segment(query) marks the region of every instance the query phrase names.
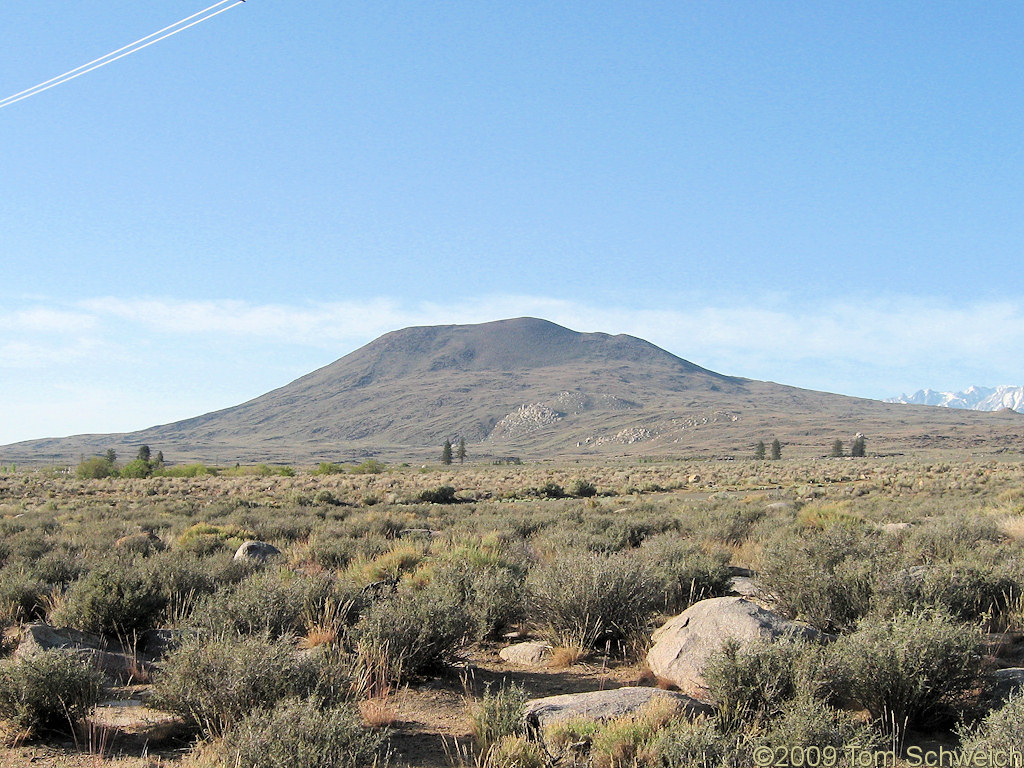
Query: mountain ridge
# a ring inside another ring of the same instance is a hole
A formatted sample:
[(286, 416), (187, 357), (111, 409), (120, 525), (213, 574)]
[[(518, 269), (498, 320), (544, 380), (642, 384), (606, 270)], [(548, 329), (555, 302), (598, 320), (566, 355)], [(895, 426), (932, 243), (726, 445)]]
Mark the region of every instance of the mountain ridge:
[(474, 457), (519, 455), (534, 458), (695, 454), (746, 456), (758, 440), (779, 437), (791, 451), (810, 453), (826, 450), (834, 438), (847, 439), (859, 432), (867, 434), (872, 451), (894, 451), (948, 444), (1005, 447), (1024, 441), (1024, 430), (1018, 420), (949, 409), (913, 408), (725, 375), (703, 368), (644, 340), (623, 334), (581, 333), (538, 318), (515, 318), (479, 324), (413, 327), (390, 332), (323, 367), (247, 402), (192, 418), (129, 433), (36, 440), (0, 447), (0, 459), (46, 463), (68, 462), (111, 447), (128, 456), (142, 443), (163, 451), (168, 460), (218, 463), (338, 461), (370, 456), (399, 460), (430, 460), (445, 439), (465, 438)]

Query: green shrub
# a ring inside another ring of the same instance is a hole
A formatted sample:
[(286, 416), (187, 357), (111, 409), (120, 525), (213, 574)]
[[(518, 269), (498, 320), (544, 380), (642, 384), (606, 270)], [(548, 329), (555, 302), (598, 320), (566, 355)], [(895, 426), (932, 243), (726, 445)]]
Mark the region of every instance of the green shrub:
[(432, 581), (440, 589), (456, 594), (474, 624), (473, 638), (479, 640), (497, 635), (501, 630), (517, 622), (523, 617), (525, 605), (525, 579), (523, 571), (500, 564), (476, 564), (466, 561), (458, 561), (438, 567)]
[(712, 655), (702, 672), (709, 695), (717, 710), (720, 725), (727, 730), (735, 730), (741, 726), (754, 727), (778, 715), (786, 702), (794, 698), (802, 687), (800, 662), (803, 655), (813, 656), (817, 650), (803, 643), (793, 642), (762, 643), (756, 642), (743, 644), (730, 637), (719, 651)]
[[(1024, 754), (1024, 696), (1018, 692), (1010, 697), (1003, 706), (990, 712), (972, 728), (961, 724), (956, 731), (961, 741), (961, 750), (964, 755), (990, 755), (1000, 751), (1007, 754)], [(965, 765), (981, 765), (980, 761), (961, 763)]]
[(564, 498), (566, 494), (562, 486), (553, 481), (549, 481), (539, 488), (538, 493), (541, 497), (555, 499)]
[(0, 569), (0, 628), (7, 625), (37, 620), (45, 615), (46, 599), (51, 592), (48, 584), (23, 569), (8, 568)]
[(829, 649), (828, 655), (837, 689), (870, 713), (874, 720), (903, 727), (904, 722), (911, 727), (928, 727), (944, 721), (962, 705), (978, 685), (981, 672), (980, 631), (976, 626), (960, 624), (939, 613), (923, 612), (884, 618), (874, 616), (863, 619), (852, 634), (840, 637)]
[(317, 468), (313, 470), (312, 475), (322, 475), (341, 474), (345, 472), (344, 466), (331, 462), (320, 462)]
[(364, 766), (386, 767), (388, 760), (381, 750), (387, 739), (387, 731), (374, 731), (363, 728), (358, 710), (350, 704), (326, 706), (319, 699), (288, 699), (278, 702), (272, 710), (257, 710), (246, 716), (227, 732), (219, 749), (227, 764), (239, 768), (360, 768)]
[(332, 701), (342, 699), (350, 681), (340, 670), (325, 663), (322, 657), (298, 654), (290, 638), (275, 641), (265, 636), (225, 637), (216, 638), (193, 633), (185, 637), (181, 644), (166, 657), (154, 682), (154, 706), (178, 715), (207, 736), (220, 736), (250, 713), (260, 709), (269, 709), (284, 698), (323, 695)]
[(124, 478), (136, 478), (136, 479), (149, 477), (153, 473), (153, 468), (149, 461), (140, 458), (132, 461), (125, 465), (120, 471), (120, 476)]
[(157, 584), (131, 562), (110, 561), (100, 565), (72, 584), (49, 618), (52, 624), (62, 624), (102, 635), (128, 637), (156, 626), (167, 604)]
[(91, 664), (70, 652), (54, 650), (0, 662), (0, 717), (9, 721), (20, 730), (33, 735), (47, 731), (73, 732), (73, 728), (97, 703), (101, 691), (102, 677)]
[(199, 462), (191, 464), (159, 468), (155, 472), (156, 475), (162, 477), (172, 477), (187, 478), (207, 476), (212, 474), (216, 474), (216, 471)]
[(932, 565), (917, 566), (881, 575), (878, 580), (873, 606), (876, 611), (888, 615), (924, 608), (936, 609), (964, 621), (987, 619), (996, 624), (1011, 610), (1014, 599), (1021, 595), (1023, 587), (1020, 576), (1014, 568), (995, 564), (957, 563), (940, 562)]
[(555, 644), (589, 649), (599, 644), (609, 643), (619, 651), (632, 650), (645, 632), (659, 600), (658, 584), (646, 568), (633, 558), (622, 555), (561, 557), (550, 564), (538, 566), (531, 570), (528, 579), (529, 599), (533, 607), (532, 613)]
[(807, 529), (796, 535), (789, 529), (782, 530), (767, 542), (762, 553), (759, 580), (762, 589), (773, 598), (775, 610), (791, 619), (800, 619), (823, 631), (833, 632), (849, 628), (870, 610), (877, 554), (873, 546), (856, 530), (838, 526), (823, 530)]
[(419, 500), (427, 503), (440, 504), (454, 504), (460, 502), (456, 495), (456, 489), (448, 485), (443, 485), (436, 488), (423, 490), (419, 495)]
[(726, 759), (737, 752), (735, 738), (730, 738), (719, 731), (714, 720), (703, 718), (695, 720), (680, 718), (660, 731), (653, 737), (645, 751), (646, 764), (663, 768), (720, 768), (744, 763), (731, 762)]
[[(855, 745), (864, 753), (880, 746), (879, 735), (868, 726), (858, 721), (856, 715), (835, 708), (819, 699), (799, 691), (796, 697), (781, 704), (777, 716), (772, 720), (768, 729), (758, 740), (761, 744), (787, 749), (797, 748), (801, 749), (816, 748), (820, 750), (830, 747), (841, 753), (849, 746)], [(809, 757), (812, 763), (815, 759), (813, 751)]]
[(255, 534), (251, 531), (235, 525), (218, 525), (202, 522), (189, 526), (178, 538), (178, 547), (186, 551), (199, 555), (208, 555), (222, 550), (235, 551), (245, 540), (255, 538)]
[(86, 479), (99, 479), (109, 477), (115, 475), (117, 471), (115, 465), (105, 457), (94, 457), (85, 460), (77, 466), (76, 473), (79, 478)]
[(679, 613), (697, 601), (728, 594), (732, 586), (732, 574), (728, 566), (729, 554), (724, 552), (710, 554), (693, 542), (670, 535), (664, 535), (651, 538), (645, 541), (639, 553), (647, 562), (652, 576), (660, 585), (661, 598), (659, 608), (670, 613)]
[(375, 459), (368, 459), (351, 469), (351, 474), (381, 474), (386, 468), (384, 463)]
[(920, 562), (924, 563), (939, 562), (970, 561), (982, 550), (1001, 541), (1005, 538), (997, 522), (990, 517), (958, 514), (939, 518), (911, 530), (905, 541), (906, 552)]
[(165, 551), (152, 556), (146, 562), (150, 580), (157, 585), (167, 605), (166, 618), (170, 620), (181, 620), (187, 617), (203, 599), (219, 590), (237, 583), (253, 572), (253, 565), (243, 561), (236, 561), (226, 553), (209, 557), (199, 557), (193, 554), (179, 551)]
[(580, 478), (573, 481), (569, 489), (569, 494), (576, 497), (585, 498), (593, 497), (597, 495), (597, 489), (594, 484), (587, 480)]
[(441, 585), (429, 585), (421, 590), (401, 593), (373, 605), (354, 630), (359, 661), (369, 679), (397, 682), (429, 672), (456, 658), (464, 642), (474, 631), (474, 623), (459, 595)]
[(283, 568), (259, 571), (240, 582), (231, 591), (220, 591), (206, 598), (196, 609), (189, 622), (195, 626), (204, 627), (213, 632), (231, 632), (241, 634), (267, 634), (272, 637), (298, 633), (303, 629), (306, 616), (324, 602), (331, 590), (330, 580), (324, 577), (308, 577)]

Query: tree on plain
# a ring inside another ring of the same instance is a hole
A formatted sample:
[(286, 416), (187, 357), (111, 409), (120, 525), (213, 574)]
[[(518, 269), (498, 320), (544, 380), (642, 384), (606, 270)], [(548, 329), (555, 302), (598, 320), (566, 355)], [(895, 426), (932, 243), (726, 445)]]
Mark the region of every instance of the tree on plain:
[(460, 437), (457, 445), (456, 452), (456, 458), (459, 458), (460, 464), (464, 464), (466, 456), (466, 445), (464, 437)]
[(446, 439), (443, 444), (442, 451), (441, 463), (447, 466), (452, 464), (453, 456), (452, 444), (450, 440)]
[(772, 460), (776, 460), (781, 459), (782, 455), (782, 449), (780, 441), (776, 438), (771, 442), (770, 457)]
[(830, 452), (828, 456), (833, 458), (842, 457), (844, 454), (844, 449), (843, 442), (837, 438), (833, 443)]
[(139, 447), (137, 455), (137, 459), (149, 463), (151, 456), (151, 451), (149, 445), (143, 445)]
[(756, 460), (764, 460), (766, 457), (766, 446), (763, 440), (759, 440), (755, 447), (753, 457)]
[(851, 456), (856, 457), (865, 457), (866, 453), (866, 439), (863, 434), (858, 434), (853, 442), (851, 446)]
[(111, 465), (115, 464), (118, 456), (116, 452), (112, 447), (106, 450), (104, 457), (107, 462)]

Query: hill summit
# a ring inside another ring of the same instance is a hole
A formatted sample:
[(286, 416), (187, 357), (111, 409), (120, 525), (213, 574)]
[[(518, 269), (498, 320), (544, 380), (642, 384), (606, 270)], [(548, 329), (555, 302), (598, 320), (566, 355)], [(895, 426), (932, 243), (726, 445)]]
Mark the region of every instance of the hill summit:
[(755, 442), (777, 437), (798, 450), (825, 451), (835, 438), (848, 439), (860, 431), (869, 436), (872, 448), (920, 446), (953, 439), (972, 444), (1008, 445), (1021, 440), (1019, 420), (999, 415), (893, 405), (723, 375), (700, 367), (635, 336), (577, 332), (541, 319), (524, 317), (480, 324), (415, 327), (391, 332), (322, 368), (246, 403), (175, 423), (126, 434), (81, 436), (31, 441), (2, 448), (5, 460), (62, 463), (112, 447), (129, 456), (141, 444), (153, 445), (173, 461), (231, 462), (349, 460), (369, 456), (417, 461), (436, 456), (443, 440), (466, 439), (474, 458), (515, 455), (529, 458), (643, 454), (748, 456)]

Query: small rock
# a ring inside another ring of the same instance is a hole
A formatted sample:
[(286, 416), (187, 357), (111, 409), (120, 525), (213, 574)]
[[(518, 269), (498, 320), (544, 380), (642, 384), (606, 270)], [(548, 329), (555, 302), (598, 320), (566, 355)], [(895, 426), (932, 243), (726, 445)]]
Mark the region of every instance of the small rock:
[(683, 694), (654, 688), (630, 686), (616, 689), (583, 693), (558, 695), (526, 701), (524, 716), (528, 726), (543, 728), (554, 722), (579, 717), (600, 721), (609, 720), (630, 714), (657, 698), (668, 698), (678, 703), (681, 712), (688, 717), (713, 714), (711, 708)]
[(996, 670), (992, 672), (990, 676), (989, 697), (995, 702), (1004, 702), (1013, 694), (1024, 688), (1024, 668), (1015, 667)]
[(242, 542), (234, 556), (235, 560), (257, 563), (263, 563), (273, 557), (281, 555), (280, 550), (274, 546), (265, 542), (253, 540)]
[(527, 641), (502, 648), (499, 652), (499, 656), (506, 661), (521, 666), (539, 666), (545, 664), (551, 657), (552, 646), (547, 643), (536, 641)]
[(65, 627), (56, 628), (42, 623), (28, 624), (22, 630), (19, 644), (14, 654), (16, 658), (22, 658), (52, 650), (62, 650), (71, 652), (88, 662), (107, 675), (123, 682), (148, 676), (152, 668), (150, 663), (135, 653), (109, 649), (102, 638)]
[(761, 593), (755, 579), (749, 576), (733, 576), (731, 584), (731, 592), (738, 596), (750, 599), (758, 597)]
[(898, 534), (913, 527), (911, 524), (906, 522), (894, 522), (892, 523), (883, 524), (879, 526), (879, 530), (888, 534)]

